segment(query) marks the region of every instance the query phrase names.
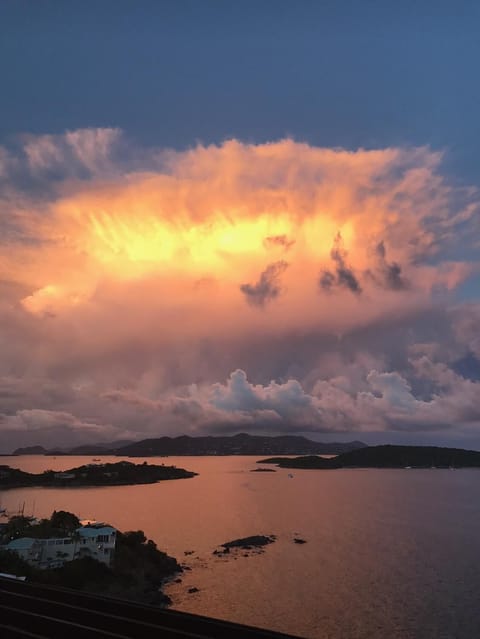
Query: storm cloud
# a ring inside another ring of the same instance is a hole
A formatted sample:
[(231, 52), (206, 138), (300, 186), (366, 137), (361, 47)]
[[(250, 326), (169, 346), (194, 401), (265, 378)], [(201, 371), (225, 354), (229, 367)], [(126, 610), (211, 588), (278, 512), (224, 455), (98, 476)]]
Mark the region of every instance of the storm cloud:
[(116, 129), (87, 129), (56, 136), (27, 136), (0, 151), (2, 190), (0, 198), (0, 448), (5, 451), (25, 443), (62, 444), (187, 433), (250, 432), (303, 432), (331, 438), (372, 433), (380, 442), (397, 433), (418, 437), (480, 438), (477, 365), (480, 360), (479, 246), (478, 196), (474, 189), (457, 186), (442, 173), (442, 155), (425, 148), (364, 150), (323, 149), (289, 140), (256, 145), (233, 141), (179, 151), (137, 148)]

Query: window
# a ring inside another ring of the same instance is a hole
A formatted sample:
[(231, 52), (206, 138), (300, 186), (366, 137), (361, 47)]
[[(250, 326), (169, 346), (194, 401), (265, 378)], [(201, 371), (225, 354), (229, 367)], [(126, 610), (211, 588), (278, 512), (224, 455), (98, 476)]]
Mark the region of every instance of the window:
[(101, 535), (97, 536), (97, 543), (104, 543), (109, 541), (109, 535)]

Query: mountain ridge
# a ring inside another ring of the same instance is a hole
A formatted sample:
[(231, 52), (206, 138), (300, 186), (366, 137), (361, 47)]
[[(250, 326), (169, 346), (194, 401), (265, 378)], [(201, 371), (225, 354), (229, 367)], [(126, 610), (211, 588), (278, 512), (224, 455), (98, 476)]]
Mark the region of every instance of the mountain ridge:
[(264, 454), (337, 454), (364, 447), (362, 442), (331, 443), (315, 442), (304, 437), (296, 435), (268, 436), (250, 435), (243, 432), (233, 436), (215, 436), (193, 437), (185, 435), (174, 438), (168, 437), (154, 438), (143, 440), (117, 450), (116, 454), (129, 456), (198, 455), (257, 455), (259, 451), (270, 451)]
[[(232, 436), (206, 436), (194, 437), (187, 435), (172, 437), (149, 438), (134, 442), (122, 440), (115, 442), (79, 446), (69, 449), (48, 449), (38, 446), (19, 448), (14, 451), (14, 455), (34, 454), (57, 455), (110, 455), (136, 457), (170, 456), (243, 455), (279, 455), (330, 454), (334, 455), (365, 447), (364, 443), (359, 441), (343, 442), (316, 442), (300, 435), (263, 436), (239, 433)], [(38, 452), (29, 452), (33, 450), (38, 450)]]

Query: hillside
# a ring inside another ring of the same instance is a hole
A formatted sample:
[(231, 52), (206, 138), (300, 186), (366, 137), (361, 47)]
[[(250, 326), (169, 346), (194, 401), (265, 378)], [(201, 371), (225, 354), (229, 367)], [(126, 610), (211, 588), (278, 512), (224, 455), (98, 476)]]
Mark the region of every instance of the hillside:
[(125, 460), (114, 464), (90, 464), (70, 469), (66, 471), (56, 472), (49, 470), (39, 474), (28, 473), (8, 466), (0, 466), (0, 489), (26, 487), (80, 487), (148, 484), (160, 481), (195, 477), (197, 473), (178, 468), (174, 466), (152, 465), (145, 463), (136, 465)]
[(163, 456), (172, 455), (176, 456), (191, 455), (295, 455), (318, 454), (337, 454), (366, 446), (362, 442), (332, 443), (315, 442), (301, 436), (280, 436), (274, 437), (240, 434), (229, 437), (196, 437), (182, 436), (174, 438), (166, 437), (155, 439), (147, 439), (118, 449), (115, 454), (123, 456)]
[(271, 458), (261, 460), (257, 463), (274, 464), (281, 468), (300, 469), (327, 469), (352, 468), (480, 468), (480, 452), (461, 449), (424, 446), (410, 446), (382, 445), (354, 450), (341, 454), (331, 460), (315, 456), (303, 456), (292, 459), (282, 458)]

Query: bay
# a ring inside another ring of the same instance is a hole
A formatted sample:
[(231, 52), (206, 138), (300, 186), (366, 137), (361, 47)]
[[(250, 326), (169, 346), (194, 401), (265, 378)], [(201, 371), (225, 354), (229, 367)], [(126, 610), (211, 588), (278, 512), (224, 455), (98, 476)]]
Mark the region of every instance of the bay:
[[(312, 638), (350, 639), (417, 638), (469, 638), (480, 635), (478, 555), (480, 546), (480, 474), (478, 470), (373, 470), (293, 471), (279, 469), (274, 473), (250, 473), (257, 466), (255, 457), (196, 457), (140, 458), (129, 461), (173, 464), (199, 473), (198, 477), (143, 486), (63, 489), (18, 489), (1, 492), (0, 504), (13, 514), (24, 506), (25, 513), (45, 517), (60, 509), (110, 523), (121, 530), (141, 529), (164, 550), (192, 568), (181, 575), (182, 583), (171, 583), (166, 589), (177, 609), (264, 627)], [(1, 462), (27, 471), (62, 470), (93, 461), (88, 457), (63, 457), (23, 456), (2, 458)], [(277, 541), (260, 554), (237, 552), (221, 557), (211, 553), (225, 541), (256, 534), (277, 534)], [(308, 541), (302, 545), (293, 543), (296, 535)], [(116, 457), (102, 457), (102, 462), (121, 460)], [(187, 591), (192, 587), (199, 588), (195, 594)]]

